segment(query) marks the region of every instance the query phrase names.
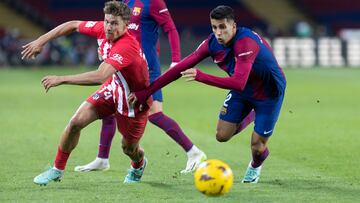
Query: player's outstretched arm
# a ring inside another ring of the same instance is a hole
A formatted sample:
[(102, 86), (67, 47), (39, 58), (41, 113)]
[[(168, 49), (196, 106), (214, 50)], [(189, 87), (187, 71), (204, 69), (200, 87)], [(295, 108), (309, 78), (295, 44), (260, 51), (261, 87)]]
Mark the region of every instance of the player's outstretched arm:
[(75, 75), (59, 76), (47, 76), (43, 78), (41, 82), (44, 87), (46, 92), (48, 92), (50, 88), (65, 84), (78, 85), (98, 85), (104, 83), (110, 76), (116, 72), (116, 69), (111, 65), (107, 63), (103, 62), (97, 70)]
[(61, 36), (64, 36), (76, 31), (78, 31), (78, 28), (81, 22), (82, 21), (69, 21), (67, 22), (62, 24), (53, 29), (47, 33), (41, 36), (37, 39), (21, 47), (23, 48), (22, 53), (21, 51), (22, 59), (33, 59), (39, 54), (40, 54), (45, 44), (50, 41)]
[(136, 92), (130, 94), (129, 105), (135, 105), (135, 103), (142, 104), (146, 104), (147, 98), (151, 95), (156, 91), (162, 88), (173, 81), (177, 80), (178, 78), (182, 76), (182, 72), (186, 70), (195, 66), (204, 59), (209, 56), (208, 47), (208, 40), (204, 40), (195, 51), (186, 57), (176, 65), (172, 68), (168, 70), (153, 82), (150, 86), (143, 90)]

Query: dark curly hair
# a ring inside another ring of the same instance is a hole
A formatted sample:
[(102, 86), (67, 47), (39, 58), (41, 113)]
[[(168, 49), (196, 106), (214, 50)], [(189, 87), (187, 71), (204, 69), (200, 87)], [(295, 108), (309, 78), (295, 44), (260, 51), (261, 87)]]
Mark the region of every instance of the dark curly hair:
[(231, 7), (223, 5), (219, 5), (210, 12), (210, 18), (212, 19), (221, 20), (223, 19), (232, 20), (236, 21), (235, 20), (234, 10)]

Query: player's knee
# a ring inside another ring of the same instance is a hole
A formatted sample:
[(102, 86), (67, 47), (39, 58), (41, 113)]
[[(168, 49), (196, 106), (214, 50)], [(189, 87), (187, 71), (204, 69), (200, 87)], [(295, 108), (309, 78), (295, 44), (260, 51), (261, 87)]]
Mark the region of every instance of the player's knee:
[(69, 129), (71, 132), (75, 132), (80, 131), (83, 127), (81, 120), (78, 116), (73, 116), (68, 125)]
[(227, 142), (231, 137), (231, 135), (227, 132), (223, 130), (217, 130), (216, 137), (217, 141), (222, 142)]
[(266, 146), (260, 143), (252, 143), (251, 146), (252, 153), (258, 155), (263, 154), (261, 153), (265, 150)]
[(124, 153), (125, 154), (129, 156), (133, 156), (131, 155), (135, 154), (136, 150), (135, 148), (127, 145), (122, 145), (122, 149)]

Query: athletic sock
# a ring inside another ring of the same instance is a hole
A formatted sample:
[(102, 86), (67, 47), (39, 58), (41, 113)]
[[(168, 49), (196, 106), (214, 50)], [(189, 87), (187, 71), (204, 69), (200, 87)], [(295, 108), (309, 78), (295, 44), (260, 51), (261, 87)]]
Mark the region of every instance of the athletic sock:
[(69, 158), (71, 152), (65, 152), (61, 150), (60, 146), (58, 146), (58, 150), (56, 156), (54, 164), (54, 167), (59, 170), (64, 170), (66, 166), (68, 158)]
[(257, 168), (257, 167), (261, 166), (264, 161), (268, 156), (269, 155), (269, 151), (267, 147), (262, 153), (257, 155), (258, 154), (253, 153), (252, 156), (253, 157), (252, 162), (251, 164), (253, 168)]
[(149, 121), (155, 125), (162, 129), (176, 142), (183, 148), (186, 152), (190, 150), (193, 145), (191, 141), (184, 133), (181, 129), (179, 125), (172, 119), (167, 116), (161, 112), (159, 112), (149, 116)]
[(142, 158), (141, 161), (137, 162), (131, 161), (131, 164), (132, 168), (136, 169), (140, 168), (143, 164), (144, 162), (144, 158)]
[(234, 134), (234, 135), (237, 134), (246, 128), (249, 124), (253, 122), (255, 118), (255, 112), (253, 109), (241, 122), (238, 128)]
[(116, 121), (114, 115), (111, 115), (102, 119), (102, 126), (100, 136), (100, 140), (98, 153), (98, 157), (104, 159), (108, 159), (111, 146), (112, 140), (115, 134), (116, 130)]

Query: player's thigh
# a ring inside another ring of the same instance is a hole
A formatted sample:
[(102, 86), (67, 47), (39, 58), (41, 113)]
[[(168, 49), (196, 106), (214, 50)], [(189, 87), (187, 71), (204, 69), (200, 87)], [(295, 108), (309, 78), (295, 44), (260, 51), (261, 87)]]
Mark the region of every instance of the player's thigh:
[(217, 124), (216, 135), (216, 139), (219, 141), (226, 141), (230, 139), (235, 133), (237, 129), (238, 124), (226, 121), (219, 119)]
[(224, 138), (224, 139), (229, 138), (234, 135), (237, 129), (239, 124), (249, 113), (252, 109), (251, 105), (246, 99), (242, 98), (240, 94), (235, 91), (230, 91), (226, 97), (220, 112), (219, 116), (219, 120), (217, 126), (217, 138), (221, 139)]
[(86, 101), (84, 101), (77, 110), (71, 119), (70, 124), (70, 125), (82, 128), (86, 127), (86, 126), (99, 118), (95, 106), (90, 103)]
[(126, 143), (134, 143), (139, 142), (144, 133), (148, 118), (148, 113), (146, 110), (145, 112), (141, 112), (136, 115), (135, 117), (131, 118), (132, 117), (127, 117), (117, 113), (115, 116), (116, 116), (116, 118), (118, 129)]
[(151, 115), (155, 113), (162, 112), (163, 110), (162, 106), (162, 102), (155, 100), (152, 102), (152, 104), (149, 110), (149, 115)]
[(278, 97), (265, 100), (266, 101), (255, 101), (254, 103), (255, 115), (255, 119), (254, 123), (255, 125), (254, 129), (256, 133), (263, 137), (270, 137), (272, 134), (274, 130), (275, 125), (278, 119), (282, 104), (283, 100), (283, 95), (278, 96)]
[[(154, 62), (150, 65), (149, 63), (149, 71), (150, 83), (153, 83), (161, 74), (161, 69), (159, 64), (158, 66), (158, 64)], [(161, 89), (158, 90), (152, 94), (153, 101), (163, 102), (163, 97)]]

